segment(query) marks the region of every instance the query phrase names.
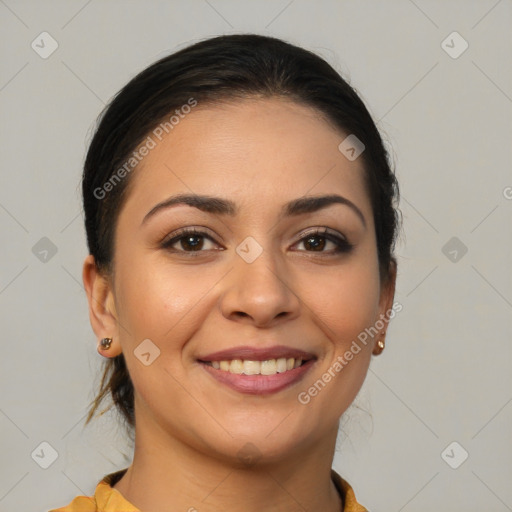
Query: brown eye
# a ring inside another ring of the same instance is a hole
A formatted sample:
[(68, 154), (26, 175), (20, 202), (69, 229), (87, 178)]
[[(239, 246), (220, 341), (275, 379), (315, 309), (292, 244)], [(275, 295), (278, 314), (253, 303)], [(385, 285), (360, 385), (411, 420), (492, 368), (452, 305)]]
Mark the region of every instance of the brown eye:
[[(211, 247), (204, 249), (205, 244), (205, 240), (215, 244), (215, 241), (205, 232), (194, 229), (183, 229), (176, 236), (164, 241), (161, 245), (162, 248), (175, 252), (200, 252), (205, 250), (214, 249)], [(177, 244), (178, 248), (173, 247)]]
[(309, 236), (303, 240), (304, 245), (306, 248), (310, 248), (315, 251), (322, 251), (326, 244), (326, 239), (325, 237), (315, 236)]
[[(348, 252), (354, 247), (347, 240), (325, 230), (317, 230), (309, 233), (298, 242), (302, 243), (306, 249), (306, 252), (316, 252), (330, 254), (334, 254)], [(333, 244), (334, 248), (333, 250), (324, 250), (329, 243)]]
[(189, 235), (180, 238), (181, 247), (185, 250), (190, 250), (194, 251), (201, 250), (204, 245), (204, 238), (200, 235)]

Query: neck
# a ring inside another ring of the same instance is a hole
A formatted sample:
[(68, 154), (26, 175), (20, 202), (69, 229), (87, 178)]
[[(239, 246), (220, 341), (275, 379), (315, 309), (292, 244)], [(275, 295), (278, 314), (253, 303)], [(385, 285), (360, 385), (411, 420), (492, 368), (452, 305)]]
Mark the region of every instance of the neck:
[(253, 512), (286, 510), (290, 512), (339, 512), (343, 509), (341, 499), (331, 479), (331, 469), (336, 440), (337, 429), (322, 438), (321, 442), (302, 448), (288, 458), (267, 464), (261, 460), (254, 464), (245, 466), (206, 455), (164, 432), (141, 422), (137, 422), (133, 463), (123, 477), (114, 486), (129, 502), (142, 511), (163, 512), (178, 510), (193, 512), (238, 511)]

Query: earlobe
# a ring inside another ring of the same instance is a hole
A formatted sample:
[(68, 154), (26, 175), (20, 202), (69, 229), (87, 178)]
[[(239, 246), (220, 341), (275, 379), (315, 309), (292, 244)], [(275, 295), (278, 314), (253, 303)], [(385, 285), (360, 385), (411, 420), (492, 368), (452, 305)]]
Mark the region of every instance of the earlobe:
[[(109, 278), (101, 273), (97, 267), (93, 255), (88, 255), (85, 260), (83, 266), (82, 277), (87, 297), (88, 303), (90, 323), (98, 341), (97, 351), (106, 357), (115, 357), (121, 353), (121, 347), (119, 341), (119, 332), (112, 287)], [(108, 349), (102, 348), (101, 340), (105, 338), (110, 338), (114, 340), (111, 344)]]
[(396, 259), (392, 258), (389, 269), (388, 277), (383, 286), (381, 292), (379, 308), (380, 318), (386, 324), (386, 328), (382, 330), (377, 339), (373, 351), (372, 350), (373, 355), (380, 355), (385, 347), (385, 340), (387, 332), (387, 325), (390, 319), (390, 316), (393, 306), (396, 285), (397, 269)]

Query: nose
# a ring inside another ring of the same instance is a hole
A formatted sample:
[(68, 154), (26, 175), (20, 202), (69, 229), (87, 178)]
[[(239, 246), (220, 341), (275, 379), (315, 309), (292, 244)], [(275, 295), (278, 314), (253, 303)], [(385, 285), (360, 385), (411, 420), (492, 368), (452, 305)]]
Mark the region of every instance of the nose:
[(221, 306), (222, 314), (230, 320), (250, 324), (259, 327), (270, 327), (279, 323), (293, 319), (299, 315), (301, 303), (294, 288), (294, 284), (289, 271), (286, 271), (286, 264), (268, 251), (264, 250), (251, 264), (247, 262), (235, 253), (234, 258), (234, 267), (226, 278), (224, 292), (221, 297)]

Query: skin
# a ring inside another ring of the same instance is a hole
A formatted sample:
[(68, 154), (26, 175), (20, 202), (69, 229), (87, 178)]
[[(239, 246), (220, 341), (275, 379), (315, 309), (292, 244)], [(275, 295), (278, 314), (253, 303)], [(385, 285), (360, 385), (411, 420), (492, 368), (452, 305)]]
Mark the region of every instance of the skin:
[[(173, 510), (228, 511), (339, 511), (342, 504), (330, 477), (340, 416), (349, 407), (363, 384), (377, 340), (385, 336), (375, 337), (305, 406), (296, 397), (319, 379), (350, 346), (354, 339), (392, 308), (397, 268), (391, 268), (391, 278), (385, 286), (379, 274), (375, 230), (370, 200), (364, 184), (362, 160), (349, 161), (337, 148), (345, 136), (312, 108), (281, 99), (267, 97), (202, 107), (198, 105), (147, 155), (131, 177), (129, 194), (120, 212), (116, 229), (113, 276), (100, 275), (90, 255), (84, 261), (83, 278), (89, 301), (90, 320), (97, 338), (113, 337), (111, 349), (98, 351), (107, 358), (123, 353), (135, 388), (136, 438), (133, 464), (114, 488), (138, 508), (156, 512)], [(318, 359), (302, 381), (277, 393), (262, 396), (242, 394), (215, 381), (196, 360), (199, 355), (242, 345), (269, 346), (281, 344), (313, 352)], [(208, 214), (186, 204), (161, 210), (142, 224), (144, 216), (158, 203), (175, 194), (192, 192), (230, 199), (240, 208), (238, 216)], [(347, 205), (335, 204), (318, 211), (280, 219), (281, 205), (298, 197), (335, 193), (349, 199), (362, 211), (367, 227)], [(194, 251), (183, 241), (174, 243), (174, 251), (159, 244), (183, 226), (206, 227), (213, 240), (204, 237), (201, 252)], [(313, 240), (326, 245), (317, 250), (304, 239), (306, 231), (326, 227), (355, 245), (349, 253), (333, 254), (336, 244), (322, 237)], [(141, 364), (133, 351), (147, 337), (159, 348), (161, 355), (148, 366)], [(250, 235), (264, 250), (251, 264), (237, 254), (235, 248)], [(237, 454), (249, 441), (257, 448), (258, 460), (246, 465)]]

